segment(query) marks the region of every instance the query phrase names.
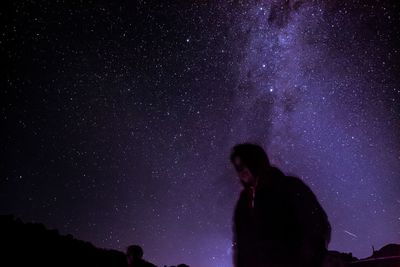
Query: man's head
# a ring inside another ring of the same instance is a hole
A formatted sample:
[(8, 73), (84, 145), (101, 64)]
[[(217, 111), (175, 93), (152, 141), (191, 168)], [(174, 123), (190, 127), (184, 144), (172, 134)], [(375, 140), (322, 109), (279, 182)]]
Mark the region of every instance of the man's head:
[(128, 263), (129, 265), (142, 259), (143, 255), (143, 250), (140, 246), (136, 245), (132, 245), (127, 248), (127, 255)]
[(266, 153), (262, 147), (258, 145), (249, 143), (242, 143), (234, 146), (231, 154), (230, 159), (236, 170), (238, 174), (240, 179), (244, 186), (254, 186), (258, 178), (267, 172), (270, 167), (269, 159)]

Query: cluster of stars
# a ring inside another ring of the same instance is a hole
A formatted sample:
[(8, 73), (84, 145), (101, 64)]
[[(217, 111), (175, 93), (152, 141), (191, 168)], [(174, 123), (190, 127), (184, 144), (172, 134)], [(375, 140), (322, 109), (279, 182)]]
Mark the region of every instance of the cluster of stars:
[(257, 142), (265, 146), (273, 162), (285, 172), (300, 176), (313, 189), (329, 216), (333, 229), (333, 237), (330, 248), (364, 257), (369, 256), (371, 244), (377, 247), (399, 240), (400, 176), (399, 130), (400, 114), (399, 47), (397, 5), (386, 1), (376, 6), (355, 1), (337, 2), (263, 1), (257, 4), (246, 1), (217, 3), (194, 2), (183, 4), (161, 1), (139, 1), (121, 6), (116, 3), (78, 3), (67, 5), (59, 1), (35, 3), (20, 0), (7, 8), (0, 46), (5, 55), (4, 87), (0, 97), (7, 103), (0, 109), (4, 158), (0, 192), (0, 213), (12, 213), (26, 221), (36, 221), (101, 247), (123, 250), (130, 244), (142, 244), (147, 259), (161, 266), (184, 262), (192, 266), (231, 266), (231, 223), (233, 208), (241, 188), (229, 161), (230, 148), (237, 143), (247, 141)]

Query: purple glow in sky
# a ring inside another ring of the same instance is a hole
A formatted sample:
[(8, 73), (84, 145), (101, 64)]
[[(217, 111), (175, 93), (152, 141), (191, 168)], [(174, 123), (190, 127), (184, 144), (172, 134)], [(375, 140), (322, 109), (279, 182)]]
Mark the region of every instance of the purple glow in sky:
[(272, 162), (285, 172), (299, 176), (312, 188), (328, 215), (334, 231), (329, 249), (350, 252), (360, 258), (370, 256), (372, 244), (377, 248), (400, 240), (400, 80), (399, 3), (386, 1), (360, 4), (355, 1), (231, 1), (220, 3), (156, 1), (129, 3), (74, 3), (17, 1), (0, 13), (5, 19), (0, 46), (6, 61), (1, 97), (6, 103), (1, 109), (2, 167), (0, 185), (0, 214), (11, 213), (26, 221), (36, 221), (102, 247), (123, 250), (130, 244), (139, 244), (144, 248), (145, 258), (161, 266), (185, 263), (193, 267), (210, 266), (231, 267), (232, 212), (241, 187), (229, 162), (230, 149), (234, 144), (246, 141), (256, 142), (266, 147)]
[[(249, 36), (240, 70), (237, 101), (246, 115), (244, 121), (254, 118), (254, 114), (263, 114), (270, 126), (260, 125), (243, 129), (241, 124), (237, 125), (243, 141), (255, 131), (254, 140), (259, 140), (257, 134), (268, 128), (264, 143), (276, 164), (288, 172), (299, 175), (311, 186), (326, 209), (333, 225), (333, 237), (330, 248), (343, 251), (351, 251), (360, 258), (371, 254), (371, 244), (380, 247), (389, 242), (398, 242), (400, 235), (400, 223), (395, 210), (399, 210), (400, 176), (398, 81), (396, 85), (392, 70), (394, 62), (390, 63), (397, 48), (390, 52), (390, 35), (379, 29), (365, 29), (366, 25), (375, 21), (378, 15), (381, 23), (390, 24), (390, 17), (384, 4), (379, 11), (349, 4), (334, 8), (309, 2), (300, 4), (296, 7), (297, 3), (249, 6), (248, 12), (242, 20), (241, 27), (246, 27)], [(363, 20), (366, 11), (372, 12)], [(273, 21), (270, 15), (275, 13)]]

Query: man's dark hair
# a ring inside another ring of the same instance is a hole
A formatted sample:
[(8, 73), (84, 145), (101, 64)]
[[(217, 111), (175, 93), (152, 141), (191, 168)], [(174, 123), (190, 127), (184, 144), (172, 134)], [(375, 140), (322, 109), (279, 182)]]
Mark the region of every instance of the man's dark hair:
[(233, 164), (236, 157), (239, 157), (241, 161), (249, 170), (254, 176), (260, 176), (267, 171), (270, 166), (269, 158), (266, 153), (262, 147), (256, 144), (248, 143), (241, 143), (243, 144), (238, 144), (233, 147), (230, 159)]
[(131, 255), (134, 258), (139, 259), (143, 257), (143, 250), (140, 246), (136, 245), (132, 245), (127, 248), (127, 255)]

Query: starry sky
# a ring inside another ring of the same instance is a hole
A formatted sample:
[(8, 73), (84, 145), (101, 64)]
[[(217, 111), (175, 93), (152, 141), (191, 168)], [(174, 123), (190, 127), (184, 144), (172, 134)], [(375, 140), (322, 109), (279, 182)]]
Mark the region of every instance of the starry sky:
[(329, 249), (350, 252), (360, 258), (370, 256), (373, 248), (400, 241), (400, 54), (399, 4), (393, 1), (142, 1), (6, 1), (1, 3), (0, 49), (2, 58), (1, 111), (0, 214), (13, 214), (26, 222), (39, 222), (100, 247), (124, 250), (129, 244), (139, 244), (144, 248), (145, 258), (161, 266), (186, 263), (194, 267), (208, 266), (231, 267), (232, 212), (241, 187), (229, 162), (229, 153), (234, 144), (247, 141), (263, 144), (272, 162), (286, 173), (301, 177), (313, 190), (328, 214), (333, 230)]

